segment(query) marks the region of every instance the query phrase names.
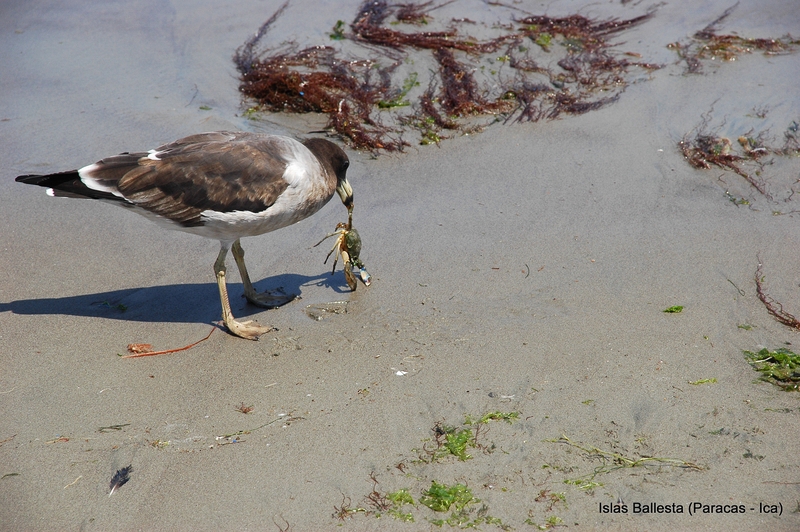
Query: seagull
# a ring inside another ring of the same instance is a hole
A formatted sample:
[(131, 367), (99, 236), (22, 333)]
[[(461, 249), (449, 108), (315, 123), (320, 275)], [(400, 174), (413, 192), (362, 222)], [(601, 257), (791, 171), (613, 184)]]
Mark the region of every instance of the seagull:
[(344, 151), (334, 143), (320, 138), (310, 138), (301, 142), (289, 137), (257, 133), (221, 131), (192, 135), (144, 152), (124, 153), (106, 158), (77, 170), (44, 175), (24, 175), (16, 178), (17, 182), (46, 187), (49, 196), (103, 200), (129, 208), (168, 228), (183, 231), (220, 241), (220, 251), (213, 266), (221, 300), (223, 322), (231, 334), (253, 341), (273, 329), (251, 321), (238, 322), (233, 317), (227, 292), (225, 258), (231, 250), (244, 284), (244, 295), (251, 304), (273, 309), (294, 299), (293, 295), (258, 293), (253, 287), (245, 263), (240, 238), (260, 235), (291, 225), (316, 213), (337, 193), (350, 214), (353, 207), (353, 191), (346, 177), (349, 160)]

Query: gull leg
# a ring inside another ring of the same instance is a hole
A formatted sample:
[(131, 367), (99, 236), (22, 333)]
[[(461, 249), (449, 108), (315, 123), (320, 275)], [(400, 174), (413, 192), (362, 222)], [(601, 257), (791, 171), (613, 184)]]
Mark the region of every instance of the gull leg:
[(239, 270), (244, 287), (244, 294), (247, 300), (254, 305), (266, 308), (276, 308), (296, 299), (297, 295), (289, 295), (278, 293), (258, 293), (254, 288), (251, 282), (244, 260), (244, 251), (238, 239), (232, 244), (232, 253)]
[(232, 334), (246, 339), (257, 340), (260, 335), (271, 331), (274, 328), (268, 327), (264, 327), (253, 321), (238, 322), (233, 317), (227, 292), (225, 259), (228, 252), (228, 245), (223, 243), (214, 265), (214, 269), (219, 290), (222, 309), (223, 322)]

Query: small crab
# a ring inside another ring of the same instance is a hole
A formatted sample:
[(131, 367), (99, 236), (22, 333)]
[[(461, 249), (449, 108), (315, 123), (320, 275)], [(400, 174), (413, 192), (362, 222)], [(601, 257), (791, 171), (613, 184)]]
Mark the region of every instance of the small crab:
[(339, 257), (341, 256), (344, 264), (344, 270), (346, 281), (351, 290), (356, 290), (357, 286), (357, 279), (353, 269), (358, 273), (363, 283), (368, 287), (371, 283), (371, 277), (359, 257), (362, 246), (361, 240), (357, 230), (352, 227), (352, 215), (347, 223), (341, 222), (337, 224), (335, 232), (327, 235), (313, 247), (319, 246), (326, 239), (333, 236), (337, 236), (336, 242), (324, 261), (325, 264), (330, 257), (335, 252), (332, 273), (333, 274)]

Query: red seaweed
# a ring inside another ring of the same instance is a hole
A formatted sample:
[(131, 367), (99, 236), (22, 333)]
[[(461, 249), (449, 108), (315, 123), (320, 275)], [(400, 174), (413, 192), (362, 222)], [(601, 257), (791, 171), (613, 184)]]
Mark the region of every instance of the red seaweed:
[[(784, 140), (782, 145), (776, 146), (768, 129), (755, 133), (753, 129), (734, 134), (735, 142), (726, 137), (720, 136), (716, 127), (709, 132), (709, 124), (713, 108), (702, 116), (701, 122), (678, 142), (678, 147), (689, 164), (697, 169), (709, 169), (713, 166), (734, 172), (742, 178), (769, 201), (776, 201), (769, 189), (775, 188), (774, 184), (768, 187), (768, 182), (764, 175), (764, 169), (774, 163), (774, 157), (795, 157), (800, 155), (800, 126), (797, 121), (792, 121), (784, 132)], [(784, 202), (790, 200), (795, 193), (793, 184), (789, 186), (788, 197), (784, 192)], [(764, 118), (768, 112), (767, 108), (762, 108), (756, 111), (760, 118)], [(783, 214), (777, 211), (773, 214)]]
[[(398, 151), (408, 146), (402, 135), (411, 128), (420, 134), (420, 143), (439, 142), (441, 130), (468, 132), (479, 130), (473, 119), (503, 115), (505, 121), (532, 121), (558, 118), (563, 114), (580, 115), (613, 103), (624, 89), (631, 69), (653, 70), (660, 66), (628, 60), (611, 51), (610, 37), (652, 18), (653, 12), (629, 19), (593, 20), (578, 14), (560, 18), (532, 15), (488, 27), (463, 18), (453, 18), (435, 31), (414, 31), (417, 27), (433, 23), (431, 12), (453, 2), (393, 3), (383, 0), (366, 0), (361, 4), (347, 32), (340, 20), (330, 38), (340, 40), (342, 48), (320, 45), (300, 49), (292, 43), (282, 43), (279, 48), (256, 53), (256, 48), (288, 5), (284, 5), (260, 27), (257, 33), (237, 50), (234, 59), (241, 76), (240, 91), (258, 103), (258, 109), (275, 112), (322, 113), (329, 117), (326, 128), (348, 141), (354, 148), (372, 151)], [(416, 90), (418, 72), (408, 73), (410, 64), (419, 64), (423, 75), (430, 72), (426, 89)], [(466, 29), (493, 35), (480, 38), (467, 34)], [(355, 47), (362, 59), (344, 52)], [(423, 68), (432, 61), (436, 68)]]
[(768, 313), (782, 324), (795, 329), (800, 329), (800, 321), (793, 315), (785, 310), (782, 304), (767, 294), (764, 288), (764, 278), (762, 272), (762, 264), (759, 258), (759, 262), (755, 274), (755, 280), (757, 296), (764, 305)]
[(717, 27), (735, 10), (735, 4), (701, 30), (697, 31), (688, 42), (679, 42), (671, 43), (668, 47), (674, 50), (682, 60), (686, 62), (686, 73), (693, 74), (700, 74), (703, 70), (703, 64), (701, 60), (711, 60), (720, 59), (724, 61), (733, 61), (738, 55), (751, 53), (755, 50), (761, 51), (766, 55), (773, 55), (790, 53), (796, 50), (800, 42), (789, 35), (778, 39), (770, 38), (747, 38), (736, 35), (726, 34), (721, 35), (717, 33)]

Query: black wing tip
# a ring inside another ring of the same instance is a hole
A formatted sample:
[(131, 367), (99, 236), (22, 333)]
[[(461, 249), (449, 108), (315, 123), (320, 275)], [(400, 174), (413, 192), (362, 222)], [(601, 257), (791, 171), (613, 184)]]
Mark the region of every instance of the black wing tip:
[(21, 175), (15, 178), (15, 182), (19, 182), (27, 184), (37, 184), (45, 176), (32, 174), (33, 175)]
[(119, 201), (125, 201), (109, 192), (93, 190), (89, 188), (83, 183), (77, 170), (72, 170), (53, 174), (39, 175), (34, 174), (18, 176), (14, 181), (26, 184), (38, 186), (49, 189), (48, 195), (56, 197), (64, 197), (82, 199), (93, 199)]
[(68, 171), (49, 174), (36, 174), (22, 175), (15, 178), (15, 182), (20, 182), (26, 184), (36, 185), (44, 187), (53, 187), (54, 184), (62, 183), (79, 177), (77, 170), (72, 170)]

